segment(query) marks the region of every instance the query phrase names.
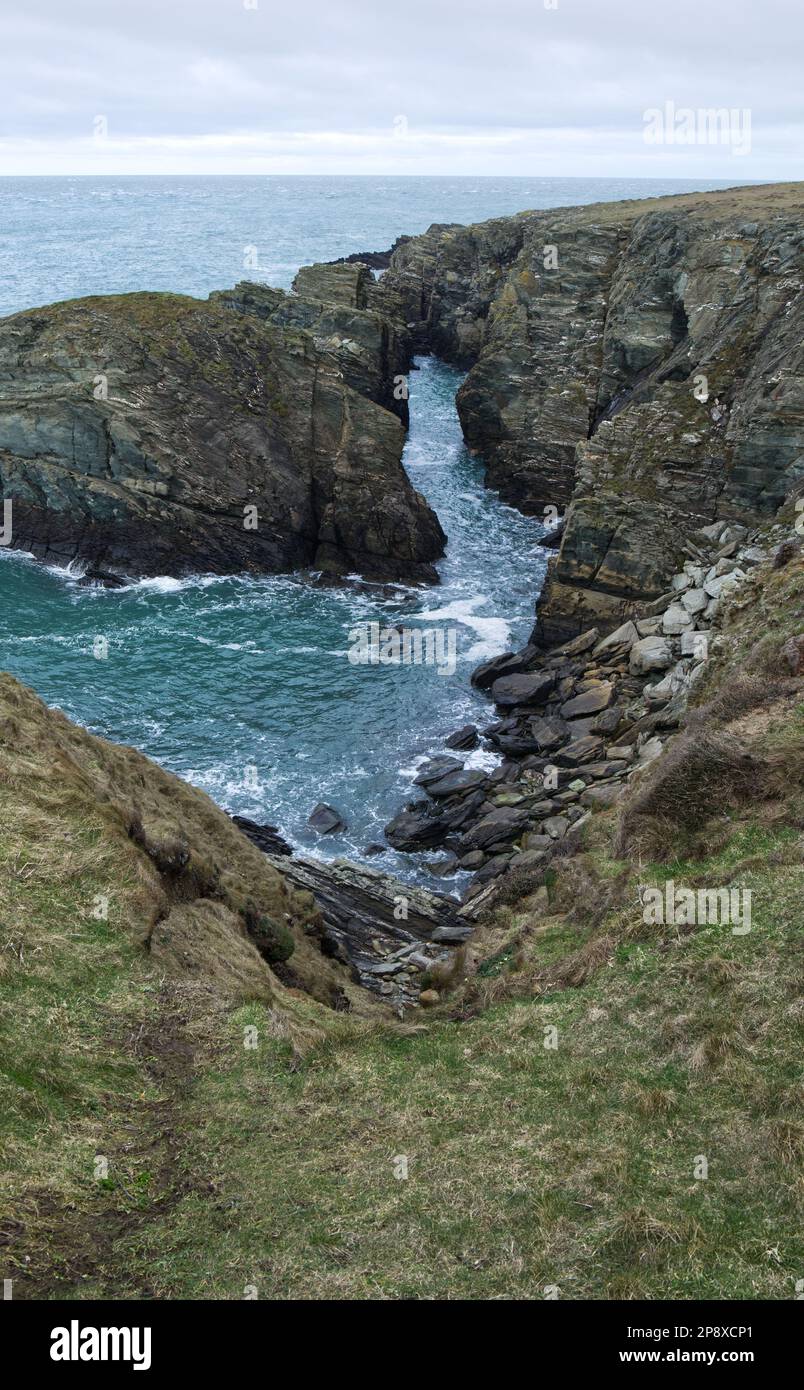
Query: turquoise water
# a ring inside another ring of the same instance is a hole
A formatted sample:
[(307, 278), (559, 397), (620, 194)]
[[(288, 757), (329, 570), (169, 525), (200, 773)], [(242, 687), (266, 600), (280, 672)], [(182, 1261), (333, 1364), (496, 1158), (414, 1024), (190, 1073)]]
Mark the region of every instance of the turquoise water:
[[(31, 559), (0, 550), (2, 665), (92, 731), (141, 748), (173, 771), (202, 788), (227, 809), (279, 825), (290, 841), (329, 853), (361, 854), (410, 793), (418, 761), (442, 747), (443, 737), (467, 722), (490, 719), (489, 705), (468, 684), (473, 665), (527, 637), (546, 562), (538, 523), (501, 504), (483, 485), (481, 468), (464, 447), (453, 402), (461, 374), (426, 357), (411, 375), (411, 429), (403, 460), (411, 478), (435, 508), (450, 539), (438, 589), (317, 588), (302, 577), (163, 579), (141, 581), (120, 592), (78, 586), (76, 575), (42, 566)], [(350, 633), (358, 623), (371, 622), (455, 634), (455, 674), (440, 675), (436, 665), (363, 666), (349, 663)], [(334, 804), (347, 820), (347, 833), (320, 841), (305, 826), (307, 815), (319, 799)], [(410, 862), (389, 852), (379, 863), (410, 870)], [(488, 753), (469, 754), (472, 765), (494, 765)]]
[[(135, 746), (201, 788), (227, 809), (277, 825), (291, 841), (321, 853), (359, 856), (410, 795), (417, 765), (462, 723), (489, 720), (489, 705), (468, 684), (476, 663), (526, 639), (546, 565), (539, 524), (502, 505), (483, 485), (482, 467), (464, 448), (453, 400), (461, 374), (429, 358), (411, 376), (411, 429), (403, 461), (411, 477), (437, 512), (450, 541), (436, 589), (320, 588), (303, 577), (155, 579), (116, 592), (78, 586), (78, 575), (50, 569), (0, 548), (0, 664), (90, 730)], [(418, 232), (434, 221), (468, 221), (534, 207), (681, 190), (673, 181), (431, 179), (139, 179), (0, 179), (0, 312), (81, 294), (151, 288), (203, 294), (243, 277), (242, 247), (258, 245), (262, 278), (286, 287), (300, 264), (362, 249), (383, 249), (401, 232)], [(455, 673), (442, 676), (436, 666), (357, 666), (347, 659), (354, 624), (375, 621), (455, 635)], [(334, 804), (348, 822), (345, 834), (319, 841), (306, 827), (307, 815), (320, 799)], [(407, 875), (417, 872), (411, 860), (390, 851), (376, 862)], [(492, 766), (491, 754), (481, 751), (468, 755), (469, 765)]]
[[(727, 181), (687, 182), (677, 180), (390, 177), (186, 177), (134, 177), (0, 178), (0, 315), (76, 296), (147, 289), (203, 295), (246, 278), (288, 288), (300, 265), (356, 252), (387, 249), (400, 233), (421, 233), (433, 222), (473, 222), (524, 210), (728, 186)], [(245, 269), (245, 247), (256, 247), (259, 270)]]

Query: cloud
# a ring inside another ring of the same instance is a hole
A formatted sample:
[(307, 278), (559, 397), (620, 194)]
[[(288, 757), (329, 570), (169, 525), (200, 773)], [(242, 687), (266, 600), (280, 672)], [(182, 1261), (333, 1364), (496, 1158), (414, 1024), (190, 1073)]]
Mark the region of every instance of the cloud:
[[(804, 121), (795, 53), (803, 22), (789, 0), (676, 0), (672, 6), (647, 6), (643, 0), (558, 0), (554, 10), (539, 0), (409, 0), (404, 7), (380, 7), (365, 0), (297, 0), (290, 6), (264, 0), (251, 9), (239, 0), (145, 0), (127, 6), (100, 0), (39, 0), (34, 11), (21, 0), (6, 0), (0, 40), (0, 76), (4, 93), (0, 167), (5, 172), (291, 172), (656, 174), (734, 177), (734, 158), (726, 148), (647, 149), (642, 140), (643, 112), (671, 100), (680, 106), (750, 108), (754, 149), (741, 165), (740, 178), (795, 177)], [(108, 122), (109, 140), (101, 146), (91, 138), (99, 114)], [(408, 119), (408, 140), (395, 137), (400, 115)]]

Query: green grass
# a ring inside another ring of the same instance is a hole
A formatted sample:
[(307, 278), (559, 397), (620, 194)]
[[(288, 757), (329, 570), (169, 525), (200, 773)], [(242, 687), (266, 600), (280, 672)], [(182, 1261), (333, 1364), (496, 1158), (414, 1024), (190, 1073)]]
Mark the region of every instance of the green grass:
[[(263, 1298), (538, 1298), (553, 1283), (569, 1298), (791, 1298), (804, 1258), (800, 1236), (800, 1180), (795, 1161), (804, 1135), (797, 1112), (800, 1046), (795, 955), (790, 949), (802, 881), (795, 864), (782, 863), (744, 878), (755, 894), (754, 928), (747, 937), (734, 937), (727, 926), (705, 927), (675, 941), (628, 941), (584, 987), (540, 997), (511, 995), (464, 1022), (441, 1017), (411, 1036), (382, 1030), (351, 1037), (348, 1024), (294, 1066), (288, 1046), (267, 1036), (262, 1005), (235, 1013), (193, 1095), (182, 1165), (187, 1179), (203, 1171), (214, 1196), (191, 1192), (127, 1250), (126, 1261), (153, 1272), (160, 1296), (238, 1298), (252, 1284)], [(746, 848), (790, 846), (788, 833), (772, 838), (748, 824), (721, 857), (696, 863), (695, 871), (717, 882)], [(258, 1051), (242, 1047), (246, 1023), (261, 1030)], [(693, 1177), (699, 1154), (708, 1159), (708, 1178)], [(408, 1158), (407, 1180), (393, 1174), (399, 1155)], [(558, 1029), (558, 1047), (545, 1047), (545, 1027)]]
[[(288, 896), (206, 800), (135, 756), (79, 734), (9, 682), (0, 716), (0, 804), (6, 828), (0, 848), (3, 935), (0, 944), (0, 1264), (19, 1297), (261, 1298), (266, 1299), (542, 1299), (555, 1286), (568, 1299), (788, 1299), (802, 1275), (802, 1089), (800, 729), (788, 696), (730, 722), (731, 731), (747, 729), (772, 793), (751, 804), (720, 804), (674, 859), (641, 863), (613, 857), (618, 809), (591, 818), (580, 854), (555, 860), (548, 883), (500, 905), (478, 928), (468, 975), (438, 1007), (402, 1024), (371, 1009), (337, 1013), (320, 1006), (336, 976), (303, 934), (311, 907)], [(198, 911), (182, 949), (207, 946), (198, 975), (182, 975), (181, 957), (146, 952), (144, 923), (163, 891), (150, 858), (128, 838), (104, 787), (126, 788), (136, 780), (150, 839), (174, 835), (171, 813), (187, 828), (199, 864), (226, 857), (219, 879), (232, 903), (265, 895), (293, 911), (299, 979), (311, 993), (281, 990), (229, 920)], [(672, 877), (678, 885), (751, 888), (752, 931), (736, 937), (728, 924), (680, 928), (644, 924), (637, 889)], [(753, 608), (732, 634), (740, 664), (768, 623)], [(789, 574), (770, 581), (777, 643), (791, 623), (779, 593), (795, 598)], [(95, 920), (89, 910), (96, 894), (112, 890), (109, 921)], [(233, 990), (230, 966), (236, 952), (246, 992)], [(780, 764), (790, 770), (785, 784), (770, 779)], [(109, 1158), (108, 1174), (94, 1172), (98, 1154)]]

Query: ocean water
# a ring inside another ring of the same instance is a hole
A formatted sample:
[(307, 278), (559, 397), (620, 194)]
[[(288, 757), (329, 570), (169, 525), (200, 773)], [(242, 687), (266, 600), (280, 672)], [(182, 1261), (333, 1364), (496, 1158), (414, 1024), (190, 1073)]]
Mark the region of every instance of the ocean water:
[[(56, 570), (0, 547), (0, 664), (91, 731), (136, 747), (210, 794), (225, 809), (277, 825), (293, 844), (318, 854), (360, 857), (413, 792), (413, 779), (424, 757), (443, 750), (443, 738), (466, 722), (488, 723), (493, 711), (468, 681), (475, 664), (527, 639), (546, 566), (541, 524), (505, 506), (483, 484), (483, 468), (464, 447), (453, 399), (462, 375), (444, 364), (424, 357), (411, 375), (411, 427), (403, 461), (411, 479), (436, 510), (449, 541), (438, 588), (319, 587), (302, 576), (150, 579), (116, 592), (78, 585), (80, 574)], [(0, 308), (3, 313), (76, 295), (150, 288), (202, 294), (244, 278), (243, 247), (257, 245), (261, 270), (247, 275), (287, 287), (301, 264), (364, 249), (383, 249), (401, 232), (418, 232), (434, 221), (468, 221), (533, 208), (678, 191), (692, 186), (670, 181), (439, 179), (64, 178), (0, 180)], [(455, 664), (355, 665), (348, 660), (357, 624), (439, 632), (455, 645)], [(305, 824), (318, 801), (332, 803), (348, 822), (343, 834), (319, 838)], [(371, 862), (407, 877), (426, 876), (430, 855), (413, 858), (389, 851)], [(494, 766), (495, 756), (482, 749), (466, 756), (468, 766)]]

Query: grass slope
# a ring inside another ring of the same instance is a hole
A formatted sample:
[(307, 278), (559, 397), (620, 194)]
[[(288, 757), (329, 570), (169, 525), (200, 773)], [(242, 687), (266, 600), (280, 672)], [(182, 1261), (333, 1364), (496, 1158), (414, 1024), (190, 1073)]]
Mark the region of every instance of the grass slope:
[[(238, 929), (241, 876), (262, 872), (251, 857), (229, 878), (234, 841), (215, 847), (225, 821), (206, 800), (132, 754), (73, 730), (12, 682), (3, 682), (3, 816), (2, 1136), (4, 1149), (0, 1260), (19, 1297), (306, 1298), (482, 1298), (790, 1298), (804, 1266), (801, 1242), (801, 853), (804, 716), (801, 679), (785, 668), (780, 649), (801, 631), (801, 551), (779, 570), (766, 568), (737, 592), (688, 725), (630, 795), (627, 806), (594, 816), (579, 854), (554, 861), (546, 880), (515, 880), (476, 934), (465, 973), (437, 1009), (406, 1024), (370, 1013), (332, 1011), (313, 999), (341, 987), (306, 935), (309, 904), (291, 904), (298, 988), (282, 988)], [(168, 916), (193, 911), (192, 931), (211, 943), (206, 974), (202, 952), (154, 951), (153, 904), (167, 889), (153, 852), (176, 828), (153, 825), (168, 780), (195, 853), (218, 869), (221, 896), (170, 902)], [(740, 937), (727, 925), (652, 927), (643, 921), (638, 889), (670, 879), (685, 885), (752, 889), (753, 930)], [(80, 774), (47, 775), (44, 757), (66, 741)], [(116, 914), (104, 923), (87, 916), (87, 902), (114, 882)], [(124, 827), (133, 792), (134, 758), (146, 849)], [(94, 1175), (98, 1154), (109, 1158), (106, 1178)], [(746, 796), (745, 752), (756, 781)], [(244, 956), (264, 973), (256, 988)], [(240, 971), (226, 964), (243, 947)]]

